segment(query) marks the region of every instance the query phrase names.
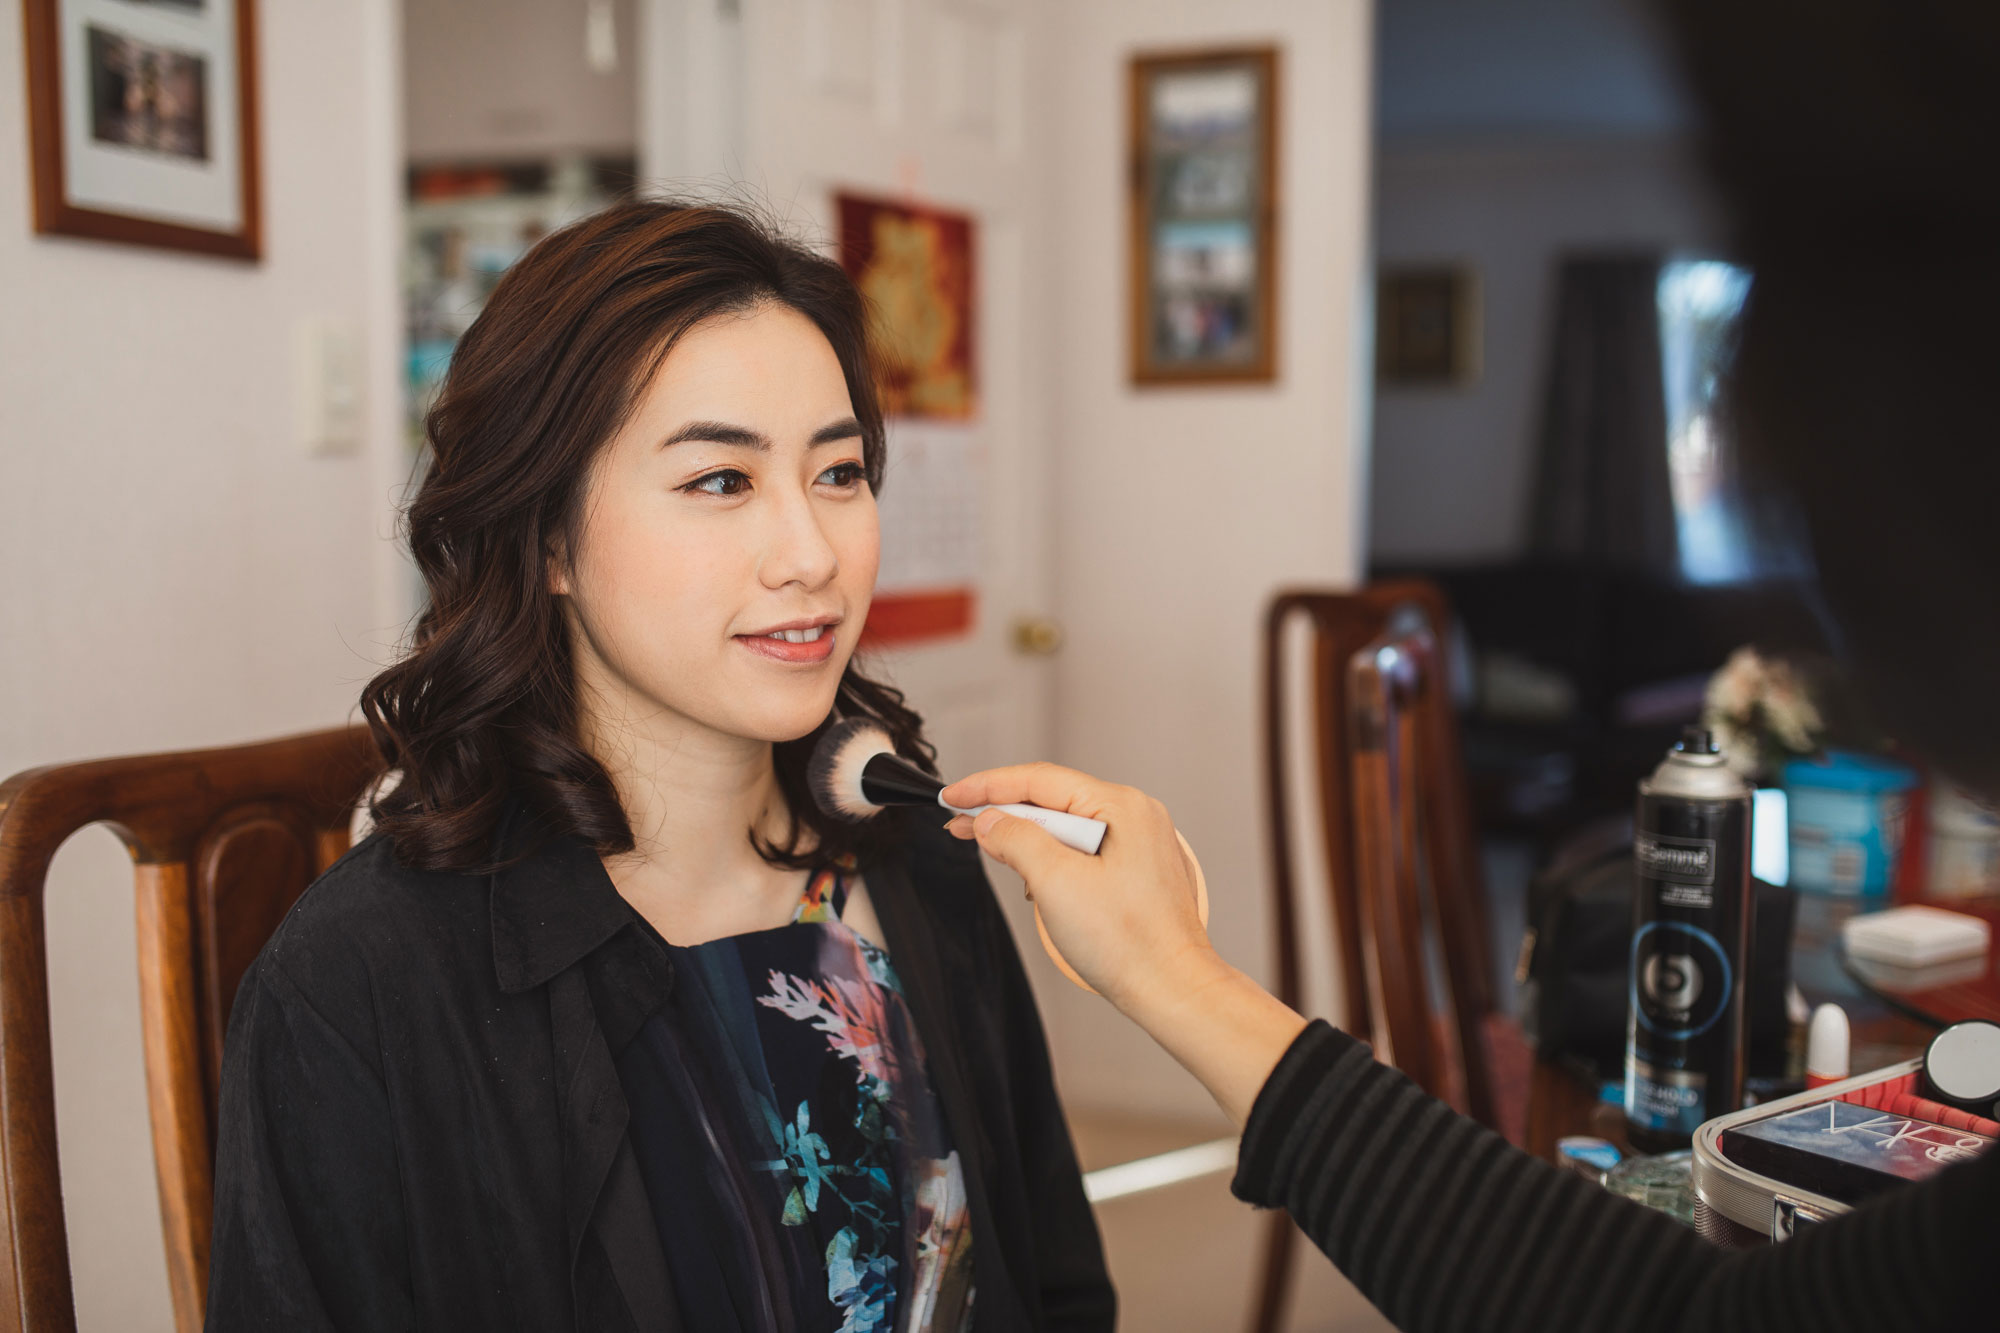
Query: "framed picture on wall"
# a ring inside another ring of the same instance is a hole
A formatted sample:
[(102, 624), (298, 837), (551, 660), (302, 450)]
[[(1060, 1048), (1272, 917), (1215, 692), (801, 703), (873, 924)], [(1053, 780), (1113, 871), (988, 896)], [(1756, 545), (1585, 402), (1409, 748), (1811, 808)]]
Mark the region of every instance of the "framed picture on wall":
[(1385, 268), (1378, 278), (1376, 352), (1379, 382), (1388, 387), (1463, 385), (1477, 379), (1480, 370), (1481, 318), (1478, 273), (1468, 265), (1443, 265)]
[(255, 0), (24, 0), (25, 57), (29, 100), (35, 231), (253, 259), (261, 257), (256, 81)]
[(1277, 50), (1259, 47), (1136, 57), (1131, 61), (1129, 120), (1131, 377), (1138, 385), (1272, 381), (1276, 375)]

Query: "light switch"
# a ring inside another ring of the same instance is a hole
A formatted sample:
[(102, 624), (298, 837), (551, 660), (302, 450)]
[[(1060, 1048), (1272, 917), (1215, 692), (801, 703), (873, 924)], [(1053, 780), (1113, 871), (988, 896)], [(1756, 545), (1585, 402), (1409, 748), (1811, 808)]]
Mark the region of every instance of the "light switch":
[(588, 0), (585, 27), (585, 55), (587, 65), (593, 73), (608, 74), (616, 72), (618, 65), (617, 33), (611, 0)]
[(361, 437), (361, 401), (358, 341), (349, 327), (331, 321), (307, 320), (297, 326), (295, 342), (295, 435), (307, 456), (322, 457), (350, 456), (359, 452)]

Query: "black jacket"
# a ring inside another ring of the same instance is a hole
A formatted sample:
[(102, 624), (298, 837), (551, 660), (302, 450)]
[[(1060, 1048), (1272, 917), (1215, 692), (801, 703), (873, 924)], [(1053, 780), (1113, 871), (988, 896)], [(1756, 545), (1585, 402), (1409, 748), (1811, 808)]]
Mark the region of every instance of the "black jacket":
[[(497, 1330), (655, 1333), (680, 1327), (652, 1212), (639, 1172), (626, 1131), (628, 1110), (612, 1057), (670, 993), (673, 966), (585, 846), (557, 841), (494, 875), (419, 872), (403, 866), (381, 836), (363, 841), (306, 892), (245, 978), (231, 1017), (222, 1080), (207, 1328), (211, 1330)], [(1111, 1329), (1115, 1302), (1054, 1085), (1037, 1012), (1011, 936), (973, 849), (913, 820), (901, 855), (861, 869), (920, 1034), (967, 1179), (974, 1240), (976, 1330)]]

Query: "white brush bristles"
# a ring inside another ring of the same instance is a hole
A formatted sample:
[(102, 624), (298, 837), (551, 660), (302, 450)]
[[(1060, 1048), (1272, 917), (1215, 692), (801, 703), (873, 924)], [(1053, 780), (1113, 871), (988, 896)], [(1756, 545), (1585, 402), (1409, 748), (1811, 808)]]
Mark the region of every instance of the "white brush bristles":
[(818, 741), (808, 768), (809, 785), (815, 802), (826, 814), (852, 821), (864, 821), (884, 808), (867, 800), (862, 791), (862, 773), (869, 760), (880, 754), (893, 754), (896, 748), (888, 732), (877, 722), (868, 718), (849, 718), (833, 725)]

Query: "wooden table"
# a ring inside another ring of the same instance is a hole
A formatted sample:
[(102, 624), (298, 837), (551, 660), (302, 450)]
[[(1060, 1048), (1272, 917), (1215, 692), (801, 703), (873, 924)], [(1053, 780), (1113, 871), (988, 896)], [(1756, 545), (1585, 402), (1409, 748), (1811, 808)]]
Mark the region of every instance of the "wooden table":
[[(2000, 946), (1974, 967), (1914, 972), (1876, 967), (1847, 957), (1839, 945), (1839, 925), (1855, 904), (1801, 896), (1792, 960), (1793, 977), (1810, 1004), (1833, 1001), (1848, 1011), (1851, 1030), (1851, 1068), (1856, 1074), (1920, 1055), (1937, 1029), (1965, 1019), (1982, 1018), (2000, 1022)], [(1537, 1058), (1533, 1070), (1524, 1147), (1546, 1160), (1553, 1160), (1556, 1140), (1569, 1134), (1606, 1138), (1629, 1152), (1622, 1109), (1600, 1098), (1601, 1081), (1591, 1072), (1568, 1063)], [(2000, 897), (1939, 904), (1991, 921), (2000, 940)]]

